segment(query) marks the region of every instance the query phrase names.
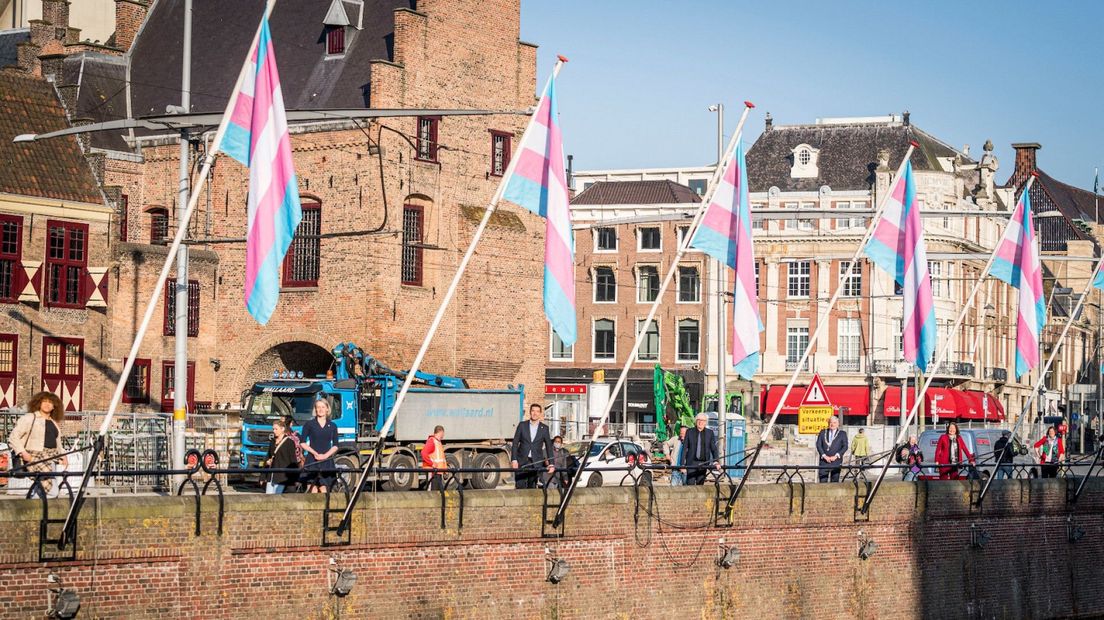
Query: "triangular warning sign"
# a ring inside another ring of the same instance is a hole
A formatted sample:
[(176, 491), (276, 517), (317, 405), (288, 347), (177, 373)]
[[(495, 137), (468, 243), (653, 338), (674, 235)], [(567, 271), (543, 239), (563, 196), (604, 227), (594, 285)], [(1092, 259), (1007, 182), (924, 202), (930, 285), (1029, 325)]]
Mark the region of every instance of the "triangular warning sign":
[(830, 406), (831, 404), (827, 396), (826, 390), (818, 374), (814, 374), (813, 378), (810, 384), (807, 388), (799, 405), (815, 405)]

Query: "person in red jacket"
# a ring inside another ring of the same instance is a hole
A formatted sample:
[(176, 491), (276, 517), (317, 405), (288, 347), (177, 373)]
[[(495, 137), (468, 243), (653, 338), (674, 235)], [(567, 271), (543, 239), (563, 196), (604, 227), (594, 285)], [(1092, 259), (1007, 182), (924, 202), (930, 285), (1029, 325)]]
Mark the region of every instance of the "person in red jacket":
[(444, 486), (443, 471), (448, 467), (443, 446), (444, 426), (438, 425), (434, 428), (434, 433), (427, 438), (425, 445), (421, 452), (423, 469), (431, 470), (428, 475), (428, 490), (441, 490)]
[(969, 451), (964, 440), (960, 434), (957, 426), (954, 422), (950, 422), (944, 435), (941, 436), (938, 442), (935, 457), (936, 464), (940, 465), (939, 472), (940, 479), (961, 479), (959, 466), (964, 462), (975, 463), (975, 457)]
[(1064, 455), (1064, 441), (1058, 434), (1056, 428), (1052, 426), (1047, 429), (1047, 434), (1033, 445), (1039, 458), (1041, 466), (1041, 477), (1046, 478), (1055, 478)]

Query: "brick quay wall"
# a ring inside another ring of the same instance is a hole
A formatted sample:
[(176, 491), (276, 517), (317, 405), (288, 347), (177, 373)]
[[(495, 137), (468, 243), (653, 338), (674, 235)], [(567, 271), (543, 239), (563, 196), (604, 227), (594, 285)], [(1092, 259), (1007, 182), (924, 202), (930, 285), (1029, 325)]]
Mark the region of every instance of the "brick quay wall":
[[(226, 495), (223, 535), (218, 535), (216, 498), (202, 499), (199, 537), (195, 535), (195, 500), (188, 497), (109, 497), (89, 499), (81, 513), (76, 560), (40, 561), (39, 536), (40, 502), (14, 499), (0, 502), (0, 618), (44, 617), (49, 572), (80, 594), (83, 618), (334, 618), (671, 618), (1016, 618), (1099, 617), (1104, 611), (1099, 585), (1104, 577), (1104, 481), (1092, 480), (1080, 502), (1067, 504), (1065, 480), (996, 482), (982, 510), (971, 509), (967, 482), (885, 483), (867, 519), (857, 514), (854, 484), (804, 486), (751, 485), (735, 506), (732, 528), (709, 527), (714, 501), (713, 487), (656, 488), (653, 502), (627, 488), (581, 489), (571, 506), (563, 538), (541, 537), (542, 495), (536, 491), (469, 491), (464, 494), (462, 529), (456, 494), (450, 492), (442, 530), (440, 496), (430, 492), (368, 494), (356, 511), (349, 545), (322, 547), (323, 496)], [(331, 560), (356, 572), (357, 584), (346, 598), (329, 595), (327, 577)], [(569, 575), (559, 585), (545, 582), (547, 550), (570, 565)], [(716, 565), (722, 544), (739, 550), (739, 560), (728, 570)], [(863, 538), (878, 545), (870, 559), (860, 559), (858, 549)], [(971, 545), (971, 530), (992, 536), (984, 548)], [(1084, 529), (1084, 538), (1071, 544), (1066, 533), (1069, 524)], [(53, 517), (63, 516), (66, 504), (52, 501)]]

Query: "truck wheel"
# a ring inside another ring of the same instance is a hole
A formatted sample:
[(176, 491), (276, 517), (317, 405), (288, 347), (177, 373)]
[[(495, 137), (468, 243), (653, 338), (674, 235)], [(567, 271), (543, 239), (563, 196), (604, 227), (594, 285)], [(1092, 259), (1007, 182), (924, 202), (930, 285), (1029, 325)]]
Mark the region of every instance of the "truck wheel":
[(346, 488), (351, 490), (358, 480), (358, 474), (353, 471), (339, 471), (345, 469), (354, 470), (358, 468), (359, 464), (357, 458), (353, 455), (340, 455), (334, 459), (334, 465), (339, 469), (338, 476), (344, 483)]
[(599, 472), (592, 472), (587, 480), (586, 486), (589, 488), (594, 488), (601, 487), (603, 482), (602, 478), (602, 474)]
[[(388, 490), (399, 491), (410, 491), (417, 485), (418, 475), (416, 471), (404, 471), (400, 472), (391, 472), (388, 476), (387, 486)], [(415, 465), (413, 458), (404, 454), (399, 454), (390, 459), (387, 467), (400, 469), (413, 470)]]
[[(458, 455), (454, 454), (446, 454), (446, 464), (451, 469), (459, 469), (463, 466)], [(468, 474), (457, 473), (455, 481), (448, 478), (449, 474), (443, 474), (449, 481), (449, 488), (455, 488), (457, 483), (462, 484), (465, 478)]]
[(477, 455), (474, 461), (474, 467), (478, 469), (485, 470), (489, 469), (493, 471), (486, 471), (470, 474), (470, 483), (472, 488), (479, 489), (493, 489), (498, 486), (500, 479), (500, 472), (494, 471), (500, 467), (499, 460), (495, 454), (487, 453), (483, 453)]

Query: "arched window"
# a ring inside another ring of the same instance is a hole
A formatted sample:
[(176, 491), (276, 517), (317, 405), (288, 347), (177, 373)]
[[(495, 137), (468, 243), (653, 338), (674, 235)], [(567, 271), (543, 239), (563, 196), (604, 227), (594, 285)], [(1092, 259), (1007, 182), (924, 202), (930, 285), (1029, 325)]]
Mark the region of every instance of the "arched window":
[(163, 245), (167, 242), (169, 234), (168, 231), (168, 210), (162, 207), (154, 207), (147, 210), (150, 217), (150, 243)]
[(321, 203), (315, 200), (303, 200), (302, 205), (302, 218), (284, 260), (283, 277), (282, 286), (289, 288), (317, 287), (319, 279), (320, 265)]

